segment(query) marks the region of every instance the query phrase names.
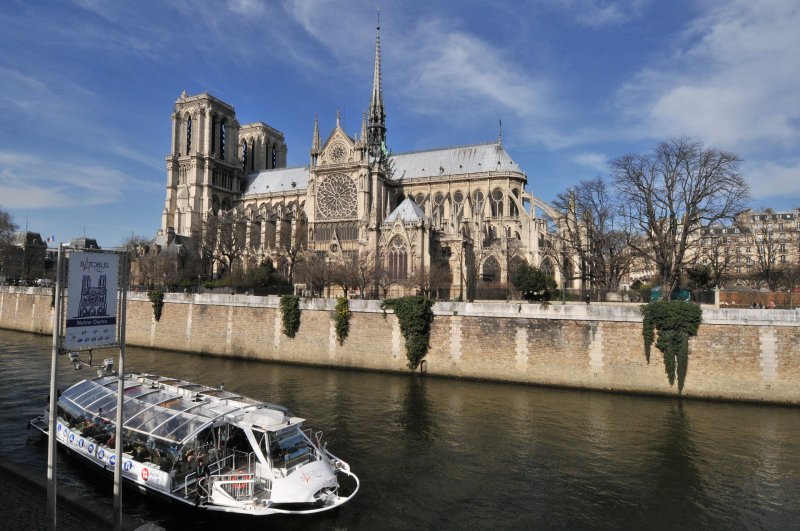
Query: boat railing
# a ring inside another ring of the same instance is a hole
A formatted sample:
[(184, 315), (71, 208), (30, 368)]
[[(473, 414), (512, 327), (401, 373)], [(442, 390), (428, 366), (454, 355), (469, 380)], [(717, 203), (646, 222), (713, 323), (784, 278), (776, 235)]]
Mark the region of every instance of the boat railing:
[(220, 489), (236, 501), (242, 501), (252, 499), (254, 494), (254, 489), (256, 481), (252, 473), (234, 473), (211, 476), (209, 479), (209, 491), (213, 491), (214, 486), (219, 486)]

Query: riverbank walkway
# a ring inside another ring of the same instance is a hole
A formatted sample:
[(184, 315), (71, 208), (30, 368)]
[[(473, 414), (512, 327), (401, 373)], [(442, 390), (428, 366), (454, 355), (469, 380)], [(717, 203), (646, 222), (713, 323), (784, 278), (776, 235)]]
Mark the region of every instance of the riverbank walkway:
[[(0, 519), (0, 529), (29, 530), (42, 530), (48, 528), (47, 511), (47, 484), (46, 479), (0, 455), (0, 482), (3, 486), (3, 510)], [(111, 507), (98, 504), (90, 498), (65, 485), (59, 484), (57, 488), (58, 495), (57, 508), (57, 527), (59, 531), (96, 531), (112, 529), (113, 516)], [(127, 531), (154, 531), (160, 528), (151, 524), (145, 524), (133, 518), (123, 515), (123, 529)]]

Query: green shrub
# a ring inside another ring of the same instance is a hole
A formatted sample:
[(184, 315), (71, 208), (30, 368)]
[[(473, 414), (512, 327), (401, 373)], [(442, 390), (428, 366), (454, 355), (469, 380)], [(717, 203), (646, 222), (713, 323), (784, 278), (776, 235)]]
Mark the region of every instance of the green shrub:
[(338, 297), (335, 312), (335, 323), (336, 339), (341, 346), (349, 334), (350, 324), (350, 320), (352, 313), (349, 309), (349, 300), (345, 297)]
[(432, 310), (433, 300), (426, 297), (414, 296), (394, 299), (386, 299), (381, 306), (385, 312), (387, 308), (393, 310), (399, 321), (401, 331), (405, 339), (409, 370), (415, 370), (427, 353), (429, 347), (430, 327), (433, 320), (433, 314)]
[(152, 304), (153, 311), (153, 315), (156, 321), (160, 321), (160, 318), (162, 314), (164, 297), (164, 291), (159, 289), (157, 289), (148, 291), (148, 297)]
[(300, 297), (295, 295), (285, 295), (281, 297), (280, 304), (282, 315), (282, 331), (288, 338), (294, 338), (300, 326), (300, 310), (299, 305)]
[(646, 358), (649, 364), (651, 347), (655, 336), (655, 329), (659, 333), (655, 345), (663, 353), (665, 369), (670, 385), (673, 385), (677, 373), (679, 393), (683, 389), (688, 366), (688, 337), (696, 336), (699, 325), (702, 319), (702, 310), (698, 305), (680, 301), (655, 301), (641, 306), (641, 312), (643, 316), (643, 327), (642, 331)]

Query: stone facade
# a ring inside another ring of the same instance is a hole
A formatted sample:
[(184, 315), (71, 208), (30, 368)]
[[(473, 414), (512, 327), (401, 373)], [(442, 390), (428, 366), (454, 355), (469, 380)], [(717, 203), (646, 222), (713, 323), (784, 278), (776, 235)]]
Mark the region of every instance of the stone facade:
[(200, 242), (210, 220), (224, 212), (234, 212), (232, 225), (244, 235), (239, 244), (248, 249), (241, 261), (243, 267), (270, 259), (279, 271), (288, 273), (299, 251), (323, 254), (327, 261), (342, 261), (355, 256), (384, 268), (400, 285), (411, 276), (438, 271), (443, 296), (473, 297), (476, 290), (507, 283), (510, 269), (522, 262), (550, 267), (540, 250), (547, 236), (547, 222), (535, 216), (535, 197), (525, 190), (528, 178), (504, 148), (501, 139), (475, 145), (393, 154), (387, 148), (386, 114), (382, 95), (380, 38), (377, 34), (371, 99), (358, 133), (351, 135), (342, 128), (337, 112), (336, 126), (322, 142), (317, 120), (314, 124), (308, 167), (285, 168), (287, 148), (282, 133), (262, 122), (240, 126), (233, 107), (207, 94), (180, 97), (175, 103), (171, 151), (167, 159), (167, 191), (160, 235), (173, 233)]
[[(564, 305), (437, 303), (431, 331), (430, 349), (425, 361), (429, 375), (674, 396), (678, 386), (669, 387), (659, 351), (654, 348), (648, 365), (643, 352), (641, 316), (637, 306)], [(127, 314), (127, 344), (222, 356), (269, 361), (407, 373), (404, 342), (397, 319), (390, 311), (385, 317), (377, 301), (351, 301), (352, 318), (349, 336), (340, 347), (333, 332), (335, 300), (313, 299), (301, 301), (301, 325), (293, 340), (282, 334), (279, 298), (236, 295), (201, 295), (167, 294), (161, 319), (156, 323), (147, 294), (130, 293)], [(735, 310), (705, 309), (698, 335), (690, 340), (689, 364), (683, 395), (690, 397), (771, 402), (800, 405), (800, 312), (787, 310)], [(4, 287), (0, 289), (0, 327), (40, 333), (53, 331), (49, 289)]]
[(21, 231), (13, 234), (10, 244), (5, 247), (0, 254), (0, 277), (7, 282), (18, 281), (25, 281), (29, 282), (45, 276), (47, 246), (39, 233), (27, 231)]

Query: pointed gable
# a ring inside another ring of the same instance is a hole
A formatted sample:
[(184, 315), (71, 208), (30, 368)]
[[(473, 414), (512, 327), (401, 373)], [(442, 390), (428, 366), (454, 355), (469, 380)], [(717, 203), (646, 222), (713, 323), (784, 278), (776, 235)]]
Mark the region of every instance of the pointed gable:
[(423, 211), (414, 201), (407, 197), (397, 208), (385, 218), (384, 223), (391, 223), (396, 221), (400, 221), (404, 223), (409, 222), (415, 222), (424, 221), (425, 215)]

